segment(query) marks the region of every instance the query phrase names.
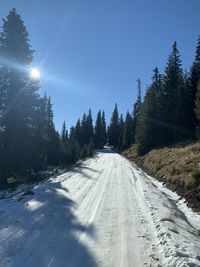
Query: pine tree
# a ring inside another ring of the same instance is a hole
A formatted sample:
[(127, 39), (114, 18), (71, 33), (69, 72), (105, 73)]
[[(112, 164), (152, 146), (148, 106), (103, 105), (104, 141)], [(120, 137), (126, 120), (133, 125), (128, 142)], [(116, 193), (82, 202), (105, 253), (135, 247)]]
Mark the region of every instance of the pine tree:
[(192, 94), (189, 82), (189, 75), (186, 71), (183, 76), (184, 82), (183, 88), (179, 92), (178, 99), (179, 97), (179, 123), (181, 131), (180, 134), (180, 139), (187, 139), (194, 140), (195, 138), (195, 125), (193, 119), (194, 109), (194, 105), (193, 94)]
[(199, 140), (200, 136), (200, 80), (198, 83), (196, 96), (195, 105), (195, 111), (196, 117), (198, 121), (197, 132), (197, 137)]
[[(3, 121), (3, 117), (5, 112), (6, 88), (7, 88), (4, 72), (4, 68), (0, 66), (0, 162), (3, 163), (3, 160), (4, 156), (2, 152), (3, 152), (4, 145), (3, 140), (4, 133), (5, 129), (5, 123)], [(0, 171), (0, 175), (1, 177), (1, 173)]]
[(138, 86), (138, 94), (136, 102), (134, 105), (134, 109), (133, 114), (134, 118), (137, 118), (142, 108), (142, 104), (141, 89), (141, 80), (139, 79), (137, 80)]
[(102, 129), (102, 137), (101, 138), (102, 142), (102, 146), (103, 146), (107, 143), (107, 139), (106, 124), (105, 113), (103, 110), (101, 119)]
[(185, 87), (185, 83), (183, 73), (181, 66), (181, 61), (179, 51), (178, 51), (176, 42), (175, 41), (172, 48), (172, 52), (169, 57), (168, 60), (163, 79), (164, 83), (164, 87), (163, 102), (162, 104), (165, 111), (163, 118), (163, 121), (166, 125), (166, 143), (171, 143), (182, 140), (187, 134), (187, 130), (184, 126), (184, 118), (186, 111), (185, 112), (184, 100), (187, 92)]
[(89, 112), (86, 118), (86, 123), (85, 127), (86, 135), (85, 143), (88, 144), (91, 142), (93, 142), (94, 137), (94, 133), (93, 122), (91, 109), (89, 109)]
[(91, 139), (87, 147), (87, 157), (92, 157), (94, 153), (94, 143), (93, 139)]
[(133, 121), (131, 116), (129, 112), (127, 112), (124, 124), (124, 126), (122, 138), (122, 150), (124, 150), (128, 148), (132, 144), (133, 140)]
[(109, 144), (110, 136), (110, 125), (108, 125), (107, 128), (106, 133), (107, 131), (107, 141), (106, 145), (111, 145)]
[(39, 86), (39, 82), (30, 77), (29, 72), (32, 65), (33, 55), (33, 51), (29, 43), (29, 36), (24, 23), (21, 18), (17, 13), (13, 8), (3, 22), (2, 32), (0, 35), (0, 54), (1, 58), (0, 73), (0, 184), (7, 184), (7, 176), (18, 175), (22, 176), (29, 175), (49, 164), (56, 165), (60, 163), (74, 163), (81, 157), (81, 147), (86, 147), (87, 156), (92, 156), (94, 151), (93, 138), (93, 127), (91, 109), (86, 117), (85, 113), (82, 120), (77, 123), (76, 128), (72, 127), (69, 138), (65, 122), (64, 122), (61, 135), (56, 131), (53, 119), (53, 112), (51, 99), (46, 96), (40, 97), (38, 93)]
[(68, 162), (71, 163), (75, 163), (79, 158), (80, 160), (81, 152), (80, 145), (76, 138), (77, 136), (76, 129), (75, 127), (71, 127), (70, 129), (69, 138), (69, 145), (68, 158)]
[(5, 68), (2, 66), (0, 66), (0, 126), (2, 130), (0, 132), (1, 135), (3, 129), (2, 128), (4, 127), (3, 122), (3, 115), (5, 112), (6, 96), (7, 89), (8, 85), (7, 83), (7, 79), (5, 79)]
[[(80, 147), (81, 146), (82, 146), (83, 141), (82, 140), (82, 131), (80, 119), (79, 118), (75, 126), (74, 133), (75, 136), (74, 137), (78, 143)], [(73, 134), (73, 131), (72, 132)]]
[(150, 87), (147, 90), (144, 100), (143, 106), (138, 119), (138, 123), (136, 131), (136, 141), (138, 149), (139, 154), (143, 154), (147, 152), (151, 149), (158, 146), (163, 144), (163, 137), (165, 132), (165, 128), (163, 127), (162, 118), (162, 107), (160, 102), (162, 94), (163, 87), (162, 86), (161, 76), (159, 73), (158, 68), (155, 68), (153, 72), (152, 83)]
[(97, 114), (97, 117), (95, 125), (94, 133), (95, 147), (98, 148), (102, 148), (107, 142), (106, 124), (105, 117), (105, 112), (100, 110)]
[(94, 150), (94, 132), (92, 116), (91, 110), (89, 110), (89, 112), (87, 116), (84, 116), (83, 120), (82, 121), (82, 127), (81, 132), (83, 139), (83, 144), (81, 154), (81, 158), (85, 158), (90, 156), (93, 154)]
[(141, 82), (139, 78), (137, 81), (137, 88), (138, 92), (137, 99), (134, 105), (133, 114), (133, 143), (135, 143), (135, 137), (137, 125), (138, 119), (140, 113), (142, 108), (142, 104), (141, 89)]
[(200, 37), (199, 35), (197, 42), (196, 50), (195, 61), (196, 63), (200, 63)]
[(198, 124), (198, 120), (196, 117), (195, 109), (195, 105), (197, 90), (198, 83), (200, 79), (200, 37), (199, 35), (197, 42), (195, 59), (191, 68), (190, 73), (188, 79), (188, 86), (187, 86), (190, 90), (190, 108), (188, 117), (190, 118), (191, 125), (190, 127), (193, 132), (194, 137), (195, 135), (195, 128), (196, 128)]
[(87, 142), (87, 126), (86, 119), (87, 117), (85, 113), (84, 113), (81, 121), (81, 125), (80, 128), (81, 126), (80, 139), (80, 147), (82, 148)]
[[(88, 114), (87, 116), (84, 112), (80, 125), (80, 129), (78, 129), (78, 133), (76, 133), (80, 136), (77, 136), (77, 138), (81, 147), (85, 146), (83, 145), (88, 145), (90, 142), (92, 138), (93, 141), (94, 135), (93, 123), (91, 111), (90, 109)], [(76, 129), (78, 126), (77, 124), (77, 126)]]
[(68, 134), (66, 127), (66, 124), (64, 120), (62, 127), (61, 138), (62, 143), (66, 145), (67, 144)]
[(119, 147), (120, 135), (120, 129), (119, 118), (117, 104), (115, 104), (115, 106), (111, 119), (109, 127), (108, 137), (108, 141), (110, 145), (111, 145), (116, 149), (120, 148)]
[(62, 127), (61, 134), (60, 139), (61, 137), (60, 150), (60, 159), (62, 163), (67, 164), (69, 161), (69, 143), (68, 132), (66, 128), (66, 124), (64, 120)]
[(102, 124), (102, 119), (101, 112), (100, 110), (97, 114), (97, 117), (95, 125), (94, 140), (95, 138), (95, 147), (97, 148), (101, 148), (102, 146), (101, 138)]
[(47, 104), (48, 100), (46, 94), (43, 97), (39, 99), (38, 108), (35, 114), (35, 124), (36, 126), (34, 130), (32, 128), (32, 137), (33, 135), (32, 142), (33, 147), (32, 151), (35, 155), (35, 158), (31, 160), (32, 168), (36, 170), (38, 170), (45, 166), (47, 162), (47, 139), (48, 141), (47, 134)]
[(195, 107), (196, 116), (199, 122), (200, 122), (200, 80), (197, 87), (197, 92), (196, 96)]
[(1, 136), (1, 159), (1, 183), (6, 183), (7, 178), (6, 176), (18, 173), (22, 174), (32, 166), (31, 162), (34, 157), (35, 152), (33, 146), (33, 134), (37, 127), (36, 117), (39, 110), (39, 96), (37, 93), (39, 86), (37, 82), (31, 80), (27, 72), (27, 66), (31, 66), (33, 57), (33, 51), (30, 46), (28, 33), (24, 24), (20, 16), (17, 14), (15, 9), (12, 9), (9, 13), (7, 17), (3, 22), (2, 32), (0, 35), (0, 53), (2, 60), (1, 65), (0, 78), (1, 116), (1, 125), (4, 129), (3, 133)]
[[(90, 144), (90, 148), (94, 147), (94, 131), (93, 127), (92, 114), (90, 109), (88, 114), (87, 116), (84, 112), (81, 122), (80, 119), (77, 122), (74, 128), (74, 135), (73, 140), (71, 137), (68, 139), (72, 140), (76, 147), (78, 143), (78, 145), (81, 150), (80, 153), (80, 157), (83, 158), (87, 157), (88, 155), (87, 153), (91, 154), (91, 152), (88, 152), (88, 147)], [(93, 146), (91, 146), (91, 143), (93, 143)]]
[[(120, 124), (119, 128), (120, 126), (120, 130), (119, 145), (119, 151), (122, 151), (123, 149), (122, 142), (123, 144), (123, 139), (124, 127), (124, 123), (123, 116), (121, 113), (120, 118), (119, 126)], [(133, 129), (131, 130), (133, 131)], [(133, 134), (133, 132), (131, 133)], [(133, 128), (133, 125), (132, 126)]]
[(53, 113), (51, 100), (50, 96), (47, 101), (47, 163), (51, 165), (55, 165), (59, 163), (60, 159), (60, 138), (58, 133), (55, 129), (55, 126), (53, 120)]

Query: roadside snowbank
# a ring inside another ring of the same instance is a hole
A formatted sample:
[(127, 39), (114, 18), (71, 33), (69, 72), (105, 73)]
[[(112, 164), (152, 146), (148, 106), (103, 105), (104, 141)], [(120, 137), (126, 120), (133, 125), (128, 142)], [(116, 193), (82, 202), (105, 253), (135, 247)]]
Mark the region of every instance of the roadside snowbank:
[(152, 177), (146, 174), (140, 169), (133, 165), (134, 166), (133, 170), (134, 174), (141, 183), (143, 194), (150, 213), (150, 215), (154, 225), (155, 233), (159, 242), (160, 251), (163, 255), (163, 263), (167, 266), (181, 267), (190, 266), (200, 266), (200, 214), (192, 211), (191, 208), (187, 207), (185, 200), (181, 198), (174, 192), (166, 188), (163, 184)]
[(127, 267), (131, 266), (164, 267), (195, 267), (200, 266), (200, 215), (192, 211), (177, 194), (167, 189), (159, 182), (146, 174), (136, 166), (121, 156), (115, 153), (99, 153), (95, 158), (87, 160), (80, 166), (58, 176), (41, 182), (36, 185), (20, 185), (16, 191), (2, 191), (1, 195), (4, 199), (0, 199), (0, 267), (19, 267), (23, 266), (36, 267), (98, 267)]

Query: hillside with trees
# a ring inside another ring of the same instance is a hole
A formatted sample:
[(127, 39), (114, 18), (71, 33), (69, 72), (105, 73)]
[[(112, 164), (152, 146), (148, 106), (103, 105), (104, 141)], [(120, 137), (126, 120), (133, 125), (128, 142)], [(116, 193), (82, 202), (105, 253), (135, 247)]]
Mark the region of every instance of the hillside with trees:
[[(46, 95), (42, 96), (39, 95), (39, 81), (30, 77), (30, 69), (33, 65), (33, 60), (34, 52), (30, 44), (29, 37), (26, 27), (21, 17), (17, 13), (15, 9), (12, 9), (3, 21), (2, 31), (0, 35), (0, 54), (1, 58), (0, 73), (0, 173), (0, 183), (4, 188), (8, 182), (7, 179), (11, 177), (17, 177), (22, 180), (26, 177), (30, 178), (38, 171), (45, 168), (49, 165), (67, 165), (75, 163), (79, 160), (93, 155), (94, 151), (94, 147), (102, 146), (106, 141), (106, 135), (105, 112), (102, 113), (99, 126), (98, 117), (95, 129), (94, 130), (91, 109), (88, 114), (84, 114), (81, 120), (78, 120), (75, 126), (73, 126), (68, 133), (65, 121), (63, 124), (61, 134), (56, 130), (53, 118), (53, 109), (50, 97)], [(100, 133), (101, 138), (97, 137)]]
[(112, 146), (116, 152), (122, 152), (132, 146), (136, 146), (138, 155), (144, 155), (153, 149), (176, 144), (185, 141), (194, 142), (200, 137), (200, 37), (197, 42), (195, 59), (188, 73), (183, 72), (180, 53), (176, 42), (172, 45), (172, 50), (167, 60), (166, 67), (162, 75), (156, 67), (153, 71), (152, 82), (148, 87), (143, 100), (140, 78), (137, 82), (137, 99), (131, 110), (127, 111), (126, 115), (120, 114), (116, 102), (109, 124), (106, 125), (105, 111), (99, 110), (95, 121), (93, 120), (91, 110), (83, 114), (82, 118), (77, 120), (76, 124), (69, 129), (65, 120), (60, 134), (56, 129), (51, 98), (47, 95), (41, 96), (39, 92), (40, 85), (38, 80), (30, 77), (30, 70), (33, 65), (34, 51), (30, 44), (29, 36), (24, 22), (16, 10), (12, 9), (4, 20), (0, 37), (0, 54), (1, 58), (0, 71), (0, 180), (1, 186), (6, 186), (9, 177), (31, 177), (40, 170), (45, 169), (49, 164), (54, 166), (74, 164), (80, 159), (84, 159), (93, 155), (95, 150), (103, 148), (105, 144)]
[(175, 41), (172, 47), (172, 50), (168, 58), (164, 73), (160, 73), (157, 67), (153, 70), (152, 79), (152, 83), (148, 86), (143, 101), (141, 95), (141, 80), (137, 81), (138, 96), (131, 112), (128, 111), (124, 121), (122, 115), (119, 119), (117, 104), (115, 106), (108, 130), (108, 137), (109, 143), (113, 145), (118, 151), (122, 151), (134, 144), (137, 146), (137, 151), (139, 155), (143, 155), (152, 149), (167, 146), (174, 145), (178, 143), (188, 141), (192, 142), (199, 139), (200, 117), (200, 38), (198, 38), (197, 43), (195, 59), (189, 72), (183, 73), (181, 57)]

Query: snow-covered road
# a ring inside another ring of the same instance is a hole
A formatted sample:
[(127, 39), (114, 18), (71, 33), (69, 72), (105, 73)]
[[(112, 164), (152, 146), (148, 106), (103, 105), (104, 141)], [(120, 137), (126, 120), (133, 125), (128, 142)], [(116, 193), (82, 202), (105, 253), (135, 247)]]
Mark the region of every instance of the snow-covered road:
[(21, 196), (22, 186), (18, 188), (18, 193), (12, 194), (5, 199), (0, 200), (0, 267), (54, 267), (74, 267), (105, 266), (110, 267), (169, 266), (200, 266), (200, 216), (192, 212), (178, 196), (165, 188), (158, 182), (144, 173), (123, 157), (114, 153), (100, 153), (93, 159), (87, 160), (83, 165), (57, 177), (41, 183), (33, 188), (34, 195)]

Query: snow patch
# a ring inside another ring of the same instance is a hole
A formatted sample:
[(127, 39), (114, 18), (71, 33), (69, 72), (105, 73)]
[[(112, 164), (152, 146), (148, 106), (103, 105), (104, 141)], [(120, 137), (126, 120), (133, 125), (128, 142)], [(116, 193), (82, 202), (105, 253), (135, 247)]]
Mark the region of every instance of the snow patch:
[(200, 252), (200, 213), (194, 213), (186, 204), (185, 200), (180, 198), (176, 193), (166, 188), (163, 184), (152, 177), (146, 174), (140, 169), (138, 169), (134, 164), (134, 169), (133, 170), (136, 177), (142, 184), (145, 200), (147, 206), (153, 223), (156, 235), (158, 239), (158, 245), (163, 256), (163, 260), (164, 266), (184, 267), (188, 266), (200, 266), (200, 262), (199, 258)]
[(35, 211), (40, 208), (45, 204), (37, 200), (33, 199), (29, 201), (25, 204), (26, 209), (30, 210), (31, 211)]

